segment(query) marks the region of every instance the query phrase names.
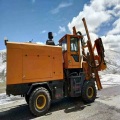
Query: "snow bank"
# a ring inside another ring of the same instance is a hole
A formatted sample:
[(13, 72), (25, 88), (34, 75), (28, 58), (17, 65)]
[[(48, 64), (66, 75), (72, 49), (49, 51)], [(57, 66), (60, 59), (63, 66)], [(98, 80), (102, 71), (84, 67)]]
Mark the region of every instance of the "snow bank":
[(103, 88), (110, 87), (118, 85), (120, 85), (120, 75), (114, 74), (104, 74), (106, 75), (101, 75), (101, 77), (100, 77)]
[(6, 75), (6, 50), (1, 50), (0, 53), (0, 82), (1, 82), (5, 81)]
[(105, 58), (107, 65), (107, 69), (106, 70), (101, 72), (103, 74), (120, 74), (120, 53), (112, 50), (106, 50), (105, 53)]
[(0, 95), (0, 105), (8, 104), (13, 102), (17, 100), (24, 99), (20, 96), (13, 96), (11, 95), (10, 97), (8, 96), (4, 93), (3, 93), (1, 94)]

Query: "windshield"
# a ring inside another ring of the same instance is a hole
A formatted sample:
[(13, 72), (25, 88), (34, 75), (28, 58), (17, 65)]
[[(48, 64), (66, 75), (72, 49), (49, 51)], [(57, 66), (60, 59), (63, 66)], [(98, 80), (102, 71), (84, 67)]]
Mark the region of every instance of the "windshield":
[(70, 41), (71, 47), (71, 51), (78, 51), (78, 38), (71, 37)]

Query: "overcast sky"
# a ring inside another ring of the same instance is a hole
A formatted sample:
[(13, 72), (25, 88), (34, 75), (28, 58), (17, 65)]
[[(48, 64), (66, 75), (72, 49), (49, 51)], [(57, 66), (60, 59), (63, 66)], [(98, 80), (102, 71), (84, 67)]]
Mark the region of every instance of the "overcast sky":
[(85, 31), (81, 20), (84, 16), (86, 19), (87, 23), (90, 34), (92, 40), (94, 40), (99, 37), (102, 37), (104, 44), (105, 48), (110, 49), (117, 51), (120, 51), (120, 0), (0, 0), (0, 50), (5, 49), (4, 42), (4, 37), (7, 37), (9, 41), (15, 41), (24, 42), (29, 41), (33, 39), (33, 42), (36, 42), (45, 43), (48, 37), (47, 38), (47, 33), (51, 30), (54, 34), (54, 39), (56, 44), (58, 43), (57, 42), (61, 37), (67, 33), (71, 33), (73, 28), (71, 27), (76, 26), (77, 30), (81, 31), (85, 35)]

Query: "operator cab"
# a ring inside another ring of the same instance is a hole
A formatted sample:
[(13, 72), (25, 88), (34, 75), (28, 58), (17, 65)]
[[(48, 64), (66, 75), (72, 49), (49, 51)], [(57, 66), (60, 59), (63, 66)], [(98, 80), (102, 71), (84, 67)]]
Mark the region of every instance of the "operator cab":
[(62, 47), (63, 56), (64, 62), (64, 68), (68, 69), (75, 68), (81, 68), (81, 64), (80, 53), (80, 38), (82, 38), (82, 36), (76, 35), (71, 35), (67, 34), (59, 40), (60, 47), (61, 45)]

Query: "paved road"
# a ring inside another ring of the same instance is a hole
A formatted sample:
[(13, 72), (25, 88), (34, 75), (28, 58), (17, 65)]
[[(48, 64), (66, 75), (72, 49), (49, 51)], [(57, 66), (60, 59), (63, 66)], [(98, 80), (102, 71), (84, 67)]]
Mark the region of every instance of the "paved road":
[(23, 99), (15, 101), (13, 103), (1, 106), (0, 107), (0, 120), (25, 120), (29, 119), (40, 120), (89, 120), (119, 120), (120, 118), (120, 86), (116, 86), (116, 87), (107, 88), (102, 90), (103, 91), (98, 92), (98, 96), (95, 102), (91, 104), (85, 104), (81, 101), (77, 99), (78, 100), (67, 98), (55, 103), (52, 103), (51, 107), (49, 111), (46, 115), (39, 117), (35, 117), (30, 113), (28, 105), (27, 105)]

